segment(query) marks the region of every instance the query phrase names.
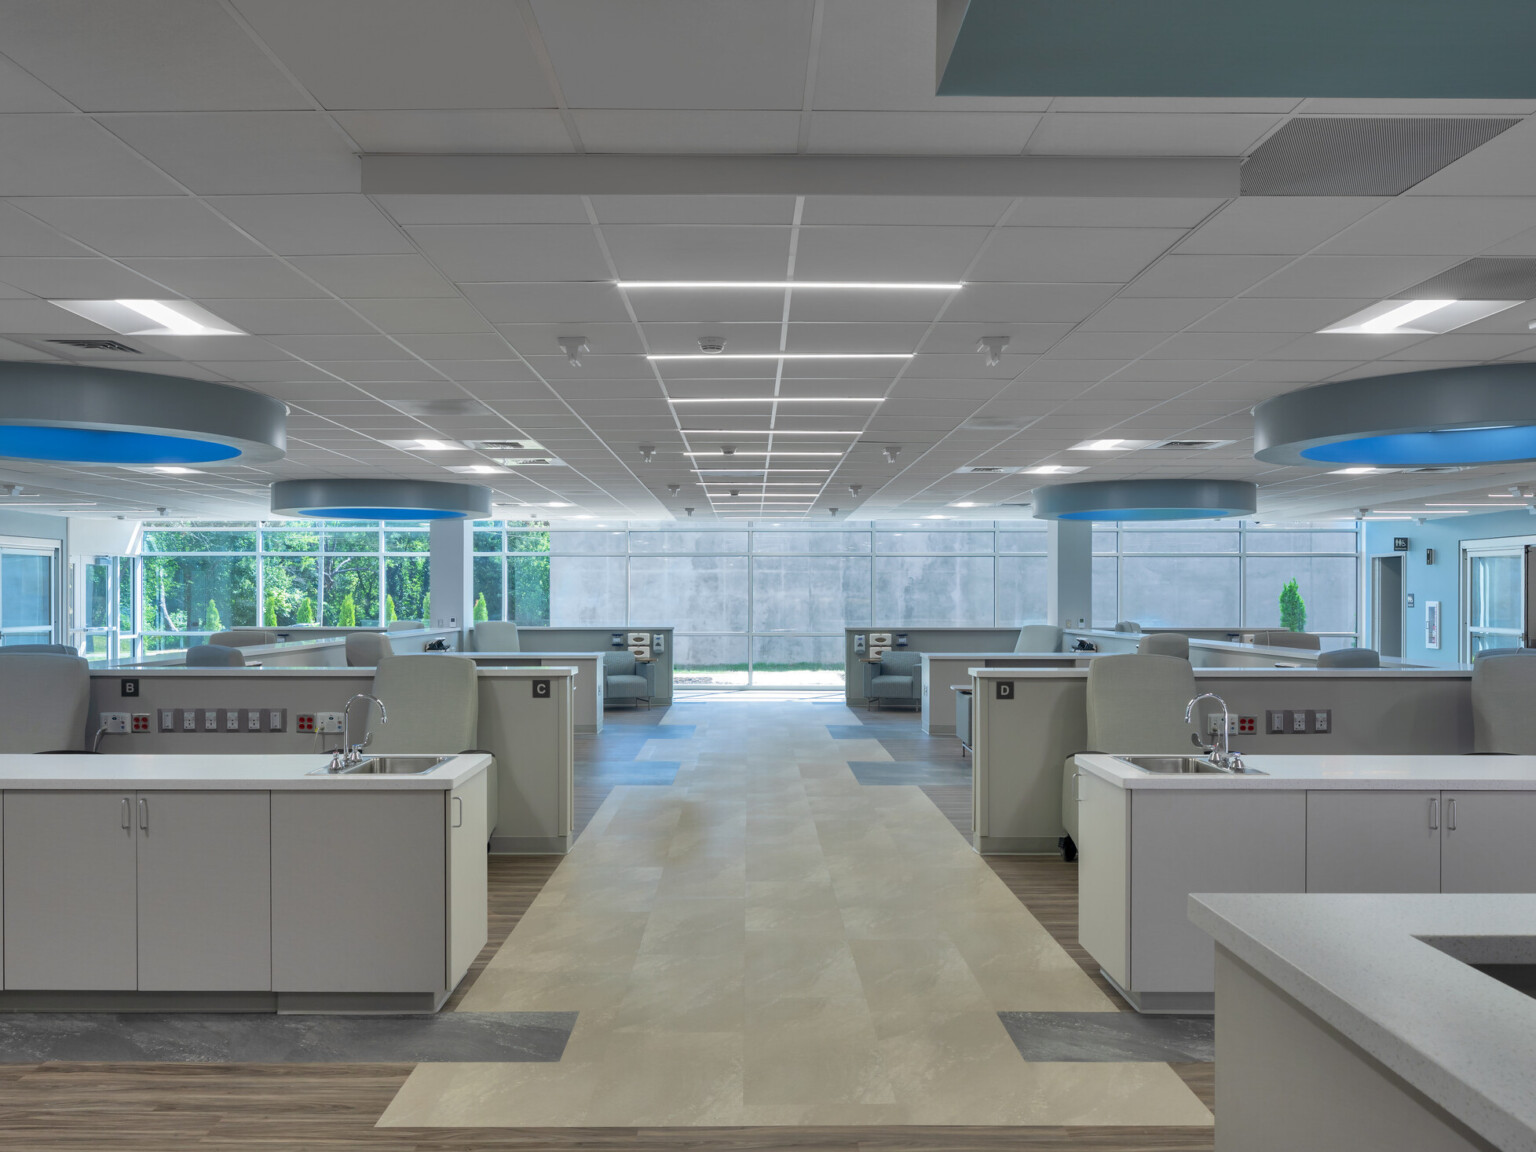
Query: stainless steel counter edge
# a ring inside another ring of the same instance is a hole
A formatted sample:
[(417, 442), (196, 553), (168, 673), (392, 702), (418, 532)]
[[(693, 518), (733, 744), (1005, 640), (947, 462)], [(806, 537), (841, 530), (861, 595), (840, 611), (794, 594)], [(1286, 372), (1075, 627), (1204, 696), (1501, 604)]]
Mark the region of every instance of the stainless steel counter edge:
[[(1531, 1069), (1536, 1059), (1536, 1001), (1470, 966), (1508, 960), (1508, 938), (1525, 935), (1527, 963), (1536, 951), (1536, 895), (1407, 895), (1191, 894), (1189, 918), (1220, 945), (1452, 1115), (1501, 1149), (1536, 1149), (1536, 1095), (1531, 1092)], [(1427, 937), (1452, 942), (1461, 959), (1424, 942)], [(1492, 952), (1480, 951), (1480, 940), (1490, 940)]]
[(1144, 772), (1109, 755), (1083, 753), (1074, 757), (1079, 769), (1126, 789), (1269, 790), (1302, 791), (1341, 790), (1412, 790), (1513, 791), (1536, 790), (1536, 756), (1481, 757), (1446, 755), (1263, 755), (1244, 757), (1249, 765), (1268, 775), (1209, 773), (1166, 775)]
[(307, 775), (328, 765), (330, 754), (235, 755), (169, 754), (151, 755), (0, 755), (0, 790), (254, 790), (258, 791), (363, 790), (447, 791), (489, 769), (494, 759), (486, 754), (454, 755), (450, 761), (423, 775)]

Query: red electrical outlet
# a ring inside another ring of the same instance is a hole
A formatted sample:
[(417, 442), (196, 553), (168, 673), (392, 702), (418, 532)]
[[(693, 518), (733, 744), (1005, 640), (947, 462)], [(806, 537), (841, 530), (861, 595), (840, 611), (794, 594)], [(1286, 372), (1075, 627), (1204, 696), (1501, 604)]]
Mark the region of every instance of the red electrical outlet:
[(1256, 734), (1257, 730), (1257, 717), (1253, 716), (1240, 716), (1238, 719), (1238, 730), (1239, 734)]
[(314, 714), (299, 714), (296, 718), (296, 731), (302, 733), (314, 733), (316, 730), (316, 723)]
[(151, 716), (148, 714), (132, 714), (131, 731), (135, 733), (147, 733), (151, 731)]

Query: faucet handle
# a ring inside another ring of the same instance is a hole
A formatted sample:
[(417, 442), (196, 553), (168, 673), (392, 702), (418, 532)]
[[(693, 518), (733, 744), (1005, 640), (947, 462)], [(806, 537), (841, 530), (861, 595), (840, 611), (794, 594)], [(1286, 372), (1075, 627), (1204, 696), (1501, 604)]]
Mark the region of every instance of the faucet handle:
[(1200, 738), (1198, 732), (1191, 732), (1190, 737), (1192, 744), (1206, 753), (1211, 753), (1215, 748), (1214, 742), (1210, 745), (1206, 745)]

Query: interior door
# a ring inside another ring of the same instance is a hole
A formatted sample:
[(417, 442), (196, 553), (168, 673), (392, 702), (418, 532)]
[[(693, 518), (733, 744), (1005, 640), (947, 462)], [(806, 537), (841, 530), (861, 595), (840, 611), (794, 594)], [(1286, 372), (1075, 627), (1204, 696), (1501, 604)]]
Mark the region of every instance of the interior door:
[(1382, 656), (1401, 658), (1404, 654), (1404, 613), (1403, 558), (1399, 555), (1374, 557), (1372, 561), (1375, 647)]

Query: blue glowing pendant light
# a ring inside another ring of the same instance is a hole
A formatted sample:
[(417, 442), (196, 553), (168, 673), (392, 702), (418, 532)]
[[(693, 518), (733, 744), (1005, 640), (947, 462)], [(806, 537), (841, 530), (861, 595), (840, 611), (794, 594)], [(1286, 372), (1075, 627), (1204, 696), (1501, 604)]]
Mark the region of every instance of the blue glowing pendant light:
[(489, 517), (491, 490), (483, 486), (448, 482), (383, 479), (320, 479), (278, 481), (271, 486), (272, 513), (279, 515), (338, 520), (399, 520), (480, 519)]
[(186, 378), (100, 367), (0, 361), (0, 456), (75, 464), (204, 465), (226, 462), (263, 463), (280, 459), (285, 453), (286, 405), (270, 397), (241, 388)]
[(1306, 388), (1266, 400), (1253, 408), (1255, 456), (1265, 462), (1293, 465), (1353, 465), (1396, 468), (1491, 464), (1536, 460), (1536, 363), (1513, 363), (1440, 369), (1355, 379)]
[(1251, 482), (1185, 479), (1131, 479), (1067, 483), (1036, 488), (1033, 493), (1033, 516), (1040, 519), (1107, 521), (1154, 521), (1211, 519), (1252, 515), (1256, 510), (1257, 486)]

